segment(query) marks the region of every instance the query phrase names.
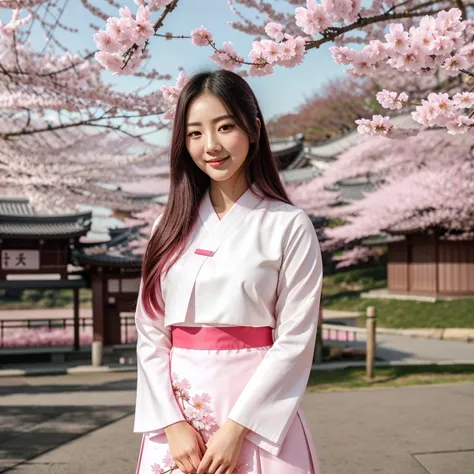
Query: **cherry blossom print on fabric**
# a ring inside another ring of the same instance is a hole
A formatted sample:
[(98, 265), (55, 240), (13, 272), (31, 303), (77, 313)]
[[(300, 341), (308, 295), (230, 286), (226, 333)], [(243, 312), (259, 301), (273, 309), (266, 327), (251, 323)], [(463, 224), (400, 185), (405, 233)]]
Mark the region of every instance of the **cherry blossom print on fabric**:
[[(212, 435), (219, 429), (212, 409), (210, 405), (212, 399), (210, 395), (204, 392), (200, 394), (191, 394), (191, 383), (185, 378), (180, 378), (176, 373), (172, 373), (172, 385), (173, 391), (184, 416), (186, 422), (195, 428), (201, 436), (205, 443), (209, 441)], [(161, 464), (155, 463), (151, 465), (150, 474), (168, 474), (179, 469), (174, 463), (169, 449), (163, 459)], [(248, 472), (247, 465), (242, 463), (236, 466), (232, 474), (244, 474)]]

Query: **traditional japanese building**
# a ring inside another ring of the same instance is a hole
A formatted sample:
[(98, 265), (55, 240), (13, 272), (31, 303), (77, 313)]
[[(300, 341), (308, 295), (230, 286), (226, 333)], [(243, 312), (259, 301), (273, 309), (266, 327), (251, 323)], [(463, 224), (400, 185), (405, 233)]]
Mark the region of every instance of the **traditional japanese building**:
[(78, 328), (79, 308), (79, 299), (78, 294), (79, 288), (88, 287), (87, 280), (81, 273), (75, 272), (71, 265), (71, 252), (78, 247), (80, 237), (86, 235), (91, 225), (91, 212), (74, 214), (54, 215), (38, 215), (26, 199), (2, 197), (0, 201), (0, 289), (12, 291), (17, 291), (27, 289), (73, 289), (74, 298), (75, 346), (79, 346)]
[[(0, 248), (1, 254), (0, 289), (51, 289), (70, 288), (74, 293), (75, 348), (79, 347), (78, 327), (79, 303), (78, 288), (92, 288), (93, 363), (100, 366), (103, 347), (128, 342), (127, 331), (133, 332), (133, 318), (121, 315), (134, 312), (140, 283), (142, 256), (132, 253), (130, 243), (140, 238), (140, 227), (109, 229), (109, 235), (104, 237), (103, 241), (88, 241), (84, 238), (91, 229), (92, 212), (48, 216), (36, 214), (27, 199), (3, 198), (0, 202)], [(311, 157), (304, 145), (304, 137), (300, 135), (271, 143), (283, 182), (297, 182), (315, 176), (319, 171), (309, 163)], [(141, 193), (132, 197), (138, 200), (166, 204), (167, 194)], [(325, 225), (324, 219), (312, 215), (313, 223), (317, 229)], [(98, 348), (95, 357), (94, 347)]]
[[(364, 240), (366, 246), (387, 245), (387, 289), (386, 296), (394, 295), (425, 296), (433, 300), (440, 298), (474, 296), (474, 239), (457, 240), (448, 237), (443, 229), (433, 228), (432, 229), (406, 232), (396, 231), (391, 232), (385, 236)], [(383, 291), (370, 292), (371, 296), (384, 295)]]
[(129, 228), (117, 229), (110, 229), (110, 241), (98, 243), (83, 244), (72, 252), (71, 256), (73, 263), (82, 267), (84, 272), (88, 277), (92, 289), (93, 323), (93, 340), (101, 343), (105, 346), (112, 345), (117, 345), (128, 341), (127, 333), (130, 322), (129, 318), (122, 320), (121, 313), (127, 313), (134, 312), (139, 288), (142, 258), (130, 251), (130, 243), (135, 239), (140, 238), (138, 226)]

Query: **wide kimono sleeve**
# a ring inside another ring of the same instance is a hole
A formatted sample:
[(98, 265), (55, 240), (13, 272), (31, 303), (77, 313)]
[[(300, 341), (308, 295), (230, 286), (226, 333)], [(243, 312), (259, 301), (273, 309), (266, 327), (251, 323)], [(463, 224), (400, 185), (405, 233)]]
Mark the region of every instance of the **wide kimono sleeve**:
[(252, 430), (245, 436), (258, 446), (274, 455), (278, 455), (286, 435), (294, 419), (307, 384), (312, 364), (316, 336), (322, 281), (322, 262), (320, 249), (315, 231), (309, 217), (302, 211), (295, 217), (292, 227), (284, 239), (284, 248), (277, 289), (277, 298), (275, 308), (276, 322), (274, 344), (268, 351), (231, 410), (228, 418)]
[[(141, 280), (135, 316), (135, 320), (137, 331), (137, 364), (138, 368), (135, 419), (134, 424), (134, 432), (151, 432), (155, 434), (161, 433), (165, 427), (185, 419), (177, 403), (172, 389), (170, 369), (171, 330), (164, 327), (164, 320), (162, 316), (154, 315), (153, 319), (145, 312), (141, 299), (143, 281)], [(153, 227), (152, 234), (158, 222), (159, 217)]]

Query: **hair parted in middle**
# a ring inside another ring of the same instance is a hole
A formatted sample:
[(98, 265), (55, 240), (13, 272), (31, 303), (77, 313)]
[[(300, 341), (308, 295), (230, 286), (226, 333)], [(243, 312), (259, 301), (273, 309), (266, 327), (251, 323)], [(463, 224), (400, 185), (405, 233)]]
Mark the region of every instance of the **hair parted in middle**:
[[(204, 93), (210, 93), (220, 99), (227, 111), (234, 119), (238, 127), (246, 133), (249, 139), (249, 151), (243, 166), (247, 185), (256, 191), (260, 196), (292, 204), (280, 180), (277, 164), (272, 152), (263, 117), (255, 95), (246, 81), (237, 74), (223, 69), (212, 72), (204, 72), (193, 75), (183, 88), (177, 102), (173, 125), (170, 153), (170, 189), (165, 210), (149, 241), (142, 264), (142, 301), (146, 313), (152, 318), (165, 314), (161, 286), (161, 275), (169, 269), (183, 253), (189, 236), (197, 222), (200, 201), (210, 185), (210, 177), (195, 164), (186, 148), (186, 120), (189, 107), (193, 99)], [(257, 124), (257, 118), (260, 122), (260, 129)]]

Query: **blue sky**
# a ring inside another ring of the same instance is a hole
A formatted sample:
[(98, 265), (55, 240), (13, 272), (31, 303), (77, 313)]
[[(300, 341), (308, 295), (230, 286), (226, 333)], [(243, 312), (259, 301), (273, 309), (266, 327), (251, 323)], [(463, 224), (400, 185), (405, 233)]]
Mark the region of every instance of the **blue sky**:
[[(342, 76), (344, 66), (335, 64), (328, 50), (329, 44), (324, 46), (319, 50), (311, 50), (303, 64), (292, 69), (278, 67), (274, 74), (261, 78), (247, 78), (260, 103), (265, 119), (269, 119), (281, 114), (293, 111), (330, 79)], [(251, 48), (252, 37), (231, 28), (226, 22), (238, 19), (229, 7), (226, 0), (181, 0), (177, 8), (167, 19), (162, 31), (189, 35), (191, 30), (202, 25), (210, 30), (219, 45), (224, 41), (232, 41), (238, 53), (246, 57)], [(187, 75), (203, 69), (216, 69), (215, 65), (208, 57), (213, 51), (209, 48), (195, 47), (187, 39), (170, 41), (155, 37), (151, 42), (152, 57), (149, 65), (162, 73), (168, 73), (175, 77), (178, 72), (178, 67), (183, 66)], [(88, 26), (92, 21), (102, 26), (104, 22), (94, 17), (84, 8), (79, 0), (70, 1), (62, 19), (65, 24), (78, 28), (81, 33), (75, 34), (61, 32), (60, 37), (63, 43), (72, 51), (96, 50), (92, 37), (93, 32)], [(128, 91), (145, 84), (143, 80), (131, 77), (117, 77), (104, 71), (104, 78), (112, 83), (117, 90)], [(89, 0), (92, 4), (103, 7), (115, 17), (119, 13), (104, 0)], [(137, 7), (132, 0), (117, 0), (119, 4), (129, 6), (134, 13)], [(37, 33), (31, 37), (39, 47), (45, 40)], [(8, 16), (5, 10), (0, 13), (0, 19), (7, 20)], [(163, 142), (163, 137), (157, 137), (152, 141)], [(290, 6), (289, 11), (294, 11), (295, 6)], [(277, 6), (285, 2), (276, 2)], [(162, 84), (155, 83), (154, 87)], [(146, 91), (154, 90), (149, 87)]]

